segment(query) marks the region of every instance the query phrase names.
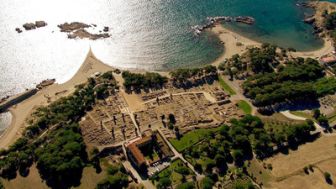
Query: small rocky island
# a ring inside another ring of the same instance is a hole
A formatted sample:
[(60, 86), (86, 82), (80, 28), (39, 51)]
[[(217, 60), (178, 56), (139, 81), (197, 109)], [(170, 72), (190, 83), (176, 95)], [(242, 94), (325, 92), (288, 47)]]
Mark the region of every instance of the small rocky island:
[[(98, 40), (96, 39), (108, 38), (111, 36), (108, 32), (111, 30), (108, 26), (104, 26), (100, 31), (99, 29), (99, 33), (93, 33), (88, 31), (87, 29), (90, 28), (95, 28), (98, 26), (95, 24), (87, 24), (79, 22), (75, 22), (67, 23), (60, 24), (57, 26), (60, 28), (60, 32), (63, 32), (69, 34), (67, 35), (69, 39), (77, 39), (75, 38), (83, 39)], [(22, 25), (23, 28), (27, 31), (34, 30), (38, 28), (47, 26), (47, 23), (44, 21), (37, 21), (33, 22), (28, 22)], [(14, 30), (18, 33), (22, 33), (23, 29), (18, 27)]]
[[(22, 25), (23, 27), (26, 31), (33, 30), (37, 28), (39, 28), (47, 26), (47, 23), (44, 21), (35, 21), (35, 23), (33, 22), (28, 22)], [(22, 29), (21, 28), (17, 28), (15, 29), (18, 33), (22, 33)]]
[(71, 39), (79, 38), (82, 39), (86, 38), (92, 40), (96, 40), (102, 38), (109, 38), (111, 34), (107, 33), (109, 31), (109, 27), (105, 26), (103, 30), (104, 33), (101, 32), (98, 34), (91, 33), (87, 31), (87, 28), (96, 27), (96, 25), (89, 25), (84, 23), (78, 22), (74, 22), (70, 23), (66, 23), (58, 25), (58, 26), (61, 30), (59, 31), (63, 32), (68, 33), (68, 38)]

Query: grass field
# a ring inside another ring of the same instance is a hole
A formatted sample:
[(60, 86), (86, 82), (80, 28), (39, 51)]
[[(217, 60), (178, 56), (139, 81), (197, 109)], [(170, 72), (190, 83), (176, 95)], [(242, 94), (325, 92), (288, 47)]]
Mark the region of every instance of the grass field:
[(178, 159), (176, 160), (174, 160), (169, 167), (165, 169), (158, 174), (158, 179), (157, 181), (161, 179), (162, 178), (169, 177), (172, 182), (172, 185), (175, 186), (182, 183), (183, 174), (182, 176), (181, 174), (176, 172), (176, 169), (179, 167), (184, 167), (188, 168), (189, 171), (189, 175), (186, 175), (186, 178), (187, 180), (191, 178), (194, 174), (191, 169), (190, 169), (181, 161), (183, 160)]
[(302, 117), (309, 119), (313, 119), (312, 114), (308, 112), (304, 111), (290, 111), (290, 113), (292, 113), (294, 115)]
[(224, 80), (220, 75), (219, 78), (219, 82), (224, 91), (228, 92), (230, 95), (235, 95), (236, 93)]
[(219, 129), (216, 128), (214, 129), (199, 129), (189, 132), (181, 137), (180, 140), (174, 139), (170, 139), (170, 143), (174, 146), (177, 151), (180, 152), (189, 147), (195, 144), (206, 137), (207, 136), (212, 132), (214, 132)]
[(238, 103), (238, 107), (243, 110), (245, 114), (251, 114), (252, 112), (252, 108), (246, 101), (242, 100), (241, 99)]

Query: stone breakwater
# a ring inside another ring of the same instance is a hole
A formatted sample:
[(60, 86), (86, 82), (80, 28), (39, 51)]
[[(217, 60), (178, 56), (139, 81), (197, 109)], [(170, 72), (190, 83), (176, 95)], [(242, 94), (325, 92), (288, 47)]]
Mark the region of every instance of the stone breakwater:
[(26, 91), (20, 94), (15, 95), (11, 96), (7, 96), (1, 99), (0, 102), (0, 113), (7, 111), (8, 109), (9, 108), (29, 98), (34, 95), (40, 90), (55, 83), (56, 80), (54, 79), (48, 79), (44, 80), (40, 83), (35, 86), (37, 87), (30, 89), (26, 89)]
[(247, 16), (239, 16), (235, 17), (227, 16), (219, 16), (215, 17), (208, 17), (205, 24), (203, 25), (197, 25), (191, 28), (193, 29), (195, 34), (197, 35), (201, 34), (204, 30), (212, 27), (216, 24), (220, 23), (229, 22), (234, 22), (241, 23), (249, 25), (253, 25), (255, 23), (255, 19), (253, 17)]
[(2, 100), (4, 101), (0, 103), (0, 113), (7, 111), (7, 109), (27, 99), (37, 93), (38, 89), (35, 88), (33, 89), (28, 90), (21, 94), (19, 94), (15, 96), (10, 97), (5, 100)]

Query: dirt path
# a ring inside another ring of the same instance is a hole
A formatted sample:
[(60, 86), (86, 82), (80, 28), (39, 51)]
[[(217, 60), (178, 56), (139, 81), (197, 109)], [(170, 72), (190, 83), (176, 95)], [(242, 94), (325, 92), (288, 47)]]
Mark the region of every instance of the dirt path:
[(252, 109), (252, 115), (256, 115), (257, 111), (257, 109), (250, 101), (250, 100), (243, 95), (243, 91), (240, 86), (237, 82), (238, 81), (232, 81), (227, 78), (228, 77), (222, 76), (221, 76), (224, 81), (236, 92), (236, 94), (231, 96), (230, 99), (232, 101), (237, 101), (237, 102), (241, 100), (245, 101), (249, 104)]
[(169, 147), (173, 152), (175, 156), (174, 158), (178, 158), (182, 160), (185, 164), (186, 163), (189, 168), (196, 174), (197, 180), (199, 180), (205, 177), (204, 176), (204, 175), (199, 174), (197, 171), (195, 171), (194, 167), (186, 160), (185, 159), (182, 154), (179, 153), (172, 145), (167, 139), (160, 129), (158, 129), (158, 131), (161, 135), (165, 141), (168, 145)]

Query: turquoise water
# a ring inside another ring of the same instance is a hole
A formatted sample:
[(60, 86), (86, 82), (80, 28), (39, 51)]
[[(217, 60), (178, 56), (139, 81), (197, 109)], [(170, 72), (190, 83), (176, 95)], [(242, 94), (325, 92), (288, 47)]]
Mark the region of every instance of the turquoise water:
[[(24, 91), (25, 88), (29, 88), (47, 78), (56, 78), (57, 82), (64, 82), (71, 78), (81, 65), (90, 47), (99, 59), (112, 66), (123, 68), (135, 68), (149, 70), (157, 70), (204, 65), (216, 59), (224, 50), (217, 38), (210, 33), (205, 33), (199, 37), (193, 36), (192, 26), (198, 25), (205, 21), (208, 16), (229, 16), (248, 15), (256, 18), (255, 26), (235, 25), (227, 25), (233, 30), (259, 41), (273, 43), (283, 47), (293, 47), (299, 50), (310, 50), (319, 48), (322, 44), (321, 40), (312, 35), (312, 27), (301, 22), (305, 14), (311, 14), (311, 10), (303, 9), (296, 6), (296, 0), (112, 0), (21, 0), (0, 0), (0, 34), (0, 97)], [(100, 27), (107, 26), (111, 28), (111, 38), (103, 40), (92, 41), (84, 40), (68, 40), (65, 34), (60, 32), (56, 25), (65, 22), (78, 21), (88, 23), (95, 23)], [(24, 23), (36, 20), (44, 20), (48, 23), (47, 27), (33, 31), (16, 34), (15, 29)]]
[[(322, 41), (312, 34), (313, 30), (310, 26), (302, 22), (304, 16), (312, 14), (312, 10), (302, 8), (296, 6), (297, 1), (291, 0), (272, 1), (270, 0), (213, 0), (209, 1), (199, 0), (192, 0), (181, 3), (181, 1), (175, 1), (171, 3), (173, 1), (168, 1), (166, 6), (171, 8), (163, 14), (174, 14), (175, 16), (171, 18), (171, 22), (179, 16), (179, 19), (172, 28), (184, 28), (189, 25), (195, 25), (201, 22), (208, 16), (228, 15), (231, 16), (247, 15), (252, 16), (256, 19), (256, 24), (252, 26), (249, 26), (241, 24), (226, 24), (227, 27), (246, 36), (262, 42), (272, 43), (284, 47), (292, 47), (302, 51), (307, 51), (316, 49), (322, 46)], [(195, 62), (194, 58), (189, 58), (190, 63), (194, 65), (201, 64), (212, 59), (217, 56), (210, 56), (204, 61), (204, 52), (198, 55)], [(186, 54), (181, 54), (182, 57), (174, 58), (171, 63), (166, 66), (174, 66), (188, 61), (189, 60), (182, 56)], [(218, 53), (218, 47), (209, 48), (202, 42), (207, 43), (207, 40), (199, 42), (202, 44), (200, 49), (207, 49), (206, 53), (213, 51), (212, 55)], [(193, 44), (193, 40), (187, 40), (184, 45), (192, 48)], [(174, 43), (178, 43), (179, 38), (178, 37)], [(215, 45), (214, 41), (211, 45)], [(182, 36), (188, 38), (188, 36)]]

